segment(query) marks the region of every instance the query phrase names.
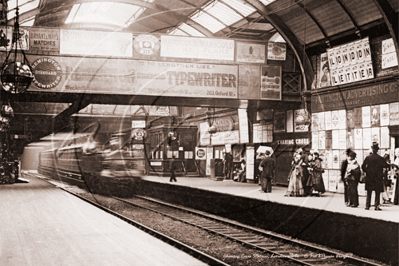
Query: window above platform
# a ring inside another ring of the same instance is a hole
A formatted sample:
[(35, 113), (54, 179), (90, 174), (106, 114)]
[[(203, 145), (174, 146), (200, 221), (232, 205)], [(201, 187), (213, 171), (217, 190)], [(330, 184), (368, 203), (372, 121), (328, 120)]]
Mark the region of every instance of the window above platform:
[[(146, 10), (146, 8), (139, 6), (129, 4), (113, 2), (93, 2), (87, 3), (75, 4), (71, 10), (64, 24), (80, 23), (89, 24), (95, 24), (101, 22), (101, 24), (107, 24), (120, 27), (126, 27), (130, 26), (133, 22), (139, 18), (142, 13)], [(153, 0), (143, 0), (146, 2), (153, 2)]]

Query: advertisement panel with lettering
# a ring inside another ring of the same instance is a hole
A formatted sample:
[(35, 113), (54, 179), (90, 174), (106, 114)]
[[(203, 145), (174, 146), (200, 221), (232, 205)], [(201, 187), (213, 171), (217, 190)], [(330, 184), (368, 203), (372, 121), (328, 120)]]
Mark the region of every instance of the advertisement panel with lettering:
[(186, 63), (163, 62), (139, 60), (92, 58), (27, 56), (32, 65), (35, 85), (29, 89), (33, 91), (51, 90), (51, 92), (129, 94), (186, 97), (225, 98), (237, 98), (237, 78), (238, 70), (236, 65), (221, 65)]

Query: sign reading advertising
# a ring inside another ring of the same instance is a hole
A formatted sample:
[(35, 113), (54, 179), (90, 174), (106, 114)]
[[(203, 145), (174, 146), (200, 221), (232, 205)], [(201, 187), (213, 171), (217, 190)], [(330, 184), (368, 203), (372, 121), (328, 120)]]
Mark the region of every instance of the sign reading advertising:
[(286, 59), (286, 45), (285, 43), (269, 42), (268, 45), (268, 54), (267, 58), (270, 60), (274, 60), (285, 61)]
[(281, 87), (282, 79), (282, 73), (281, 66), (262, 66), (261, 69), (261, 99), (264, 100), (282, 100), (282, 85)]
[(61, 29), (60, 34), (60, 54), (71, 55), (99, 56), (128, 57), (132, 57), (133, 37), (131, 33), (113, 32), (92, 31), (74, 30), (65, 30)]
[(189, 58), (198, 59), (227, 60), (230, 61), (234, 61), (234, 49), (235, 45), (234, 40), (218, 39), (202, 38), (190, 37), (164, 36), (161, 36), (161, 56), (164, 57)]
[(30, 31), (30, 50), (36, 50), (45, 51), (58, 52), (59, 54), (60, 48), (60, 30), (56, 29), (31, 28)]
[(250, 63), (259, 63), (263, 64), (266, 63), (265, 60), (265, 49), (266, 49), (264, 44), (246, 43), (236, 42), (237, 48), (237, 53), (236, 58), (237, 62)]
[[(45, 78), (46, 82), (43, 86), (35, 83), (30, 90), (41, 89), (50, 89), (55, 92), (91, 93), (132, 94), (183, 97), (228, 98), (237, 98), (237, 75), (238, 70), (236, 65), (220, 65), (185, 63), (178, 63), (120, 59), (87, 58), (69, 57), (47, 57), (29, 56), (28, 58), (33, 64), (35, 79), (40, 83), (39, 75)], [(47, 65), (54, 68), (45, 69)]]
[(311, 103), (312, 112), (317, 112), (330, 110), (343, 109), (349, 109), (362, 106), (387, 103), (397, 101), (399, 91), (397, 82), (390, 82), (388, 83), (378, 84), (354, 89), (326, 94), (320, 95), (316, 95), (311, 97), (312, 105)]
[(332, 85), (340, 85), (368, 79), (374, 78), (374, 73), (372, 65), (370, 45), (369, 44), (369, 39), (368, 37), (361, 40), (351, 43), (329, 49), (327, 51), (329, 61), (329, 65), (331, 76)]
[(398, 66), (398, 60), (394, 43), (392, 38), (382, 41), (382, 69)]

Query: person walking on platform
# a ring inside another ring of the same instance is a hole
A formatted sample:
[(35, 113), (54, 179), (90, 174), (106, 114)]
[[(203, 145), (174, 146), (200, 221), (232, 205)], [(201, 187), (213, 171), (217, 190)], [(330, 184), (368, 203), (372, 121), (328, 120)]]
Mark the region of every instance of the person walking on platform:
[(388, 186), (389, 187), (391, 187), (391, 179), (389, 178), (390, 162), (390, 158), (388, 150), (387, 152), (386, 150), (383, 157), (387, 164), (386, 163), (386, 168), (384, 168), (383, 175), (383, 192), (381, 193), (384, 205), (385, 204), (392, 204), (392, 202), (389, 196)]
[(305, 194), (302, 182), (303, 173), (301, 164), (303, 163), (302, 156), (300, 153), (295, 153), (294, 158), (291, 164), (291, 169), (288, 179), (289, 177), (289, 183), (286, 195), (284, 196), (293, 196), (295, 197), (300, 196), (304, 196)]
[(172, 158), (170, 162), (170, 168), (171, 174), (169, 182), (175, 181), (176, 183), (177, 181), (175, 176), (176, 166), (175, 156), (172, 156)]
[(371, 197), (372, 191), (375, 191), (375, 210), (381, 210), (380, 205), (380, 194), (383, 190), (383, 170), (387, 165), (385, 160), (379, 155), (377, 153), (379, 149), (378, 143), (373, 142), (372, 147), (372, 154), (368, 155), (365, 159), (362, 165), (362, 170), (366, 173), (365, 184), (365, 188), (367, 192), (366, 201), (366, 210), (369, 210), (371, 201)]
[(310, 195), (321, 196), (319, 195), (325, 193), (325, 188), (323, 179), (322, 174), (324, 173), (324, 169), (322, 167), (322, 160), (319, 156), (319, 152), (316, 150), (310, 152), (308, 166), (309, 176), (307, 184), (308, 187), (311, 187), (311, 191), (312, 190), (316, 192), (316, 194), (313, 193)]
[(350, 151), (348, 158), (347, 163), (346, 171), (345, 172), (344, 183), (347, 184), (348, 190), (349, 203), (348, 207), (358, 207), (359, 203), (358, 190), (358, 184), (360, 180), (361, 172), (360, 165), (357, 163), (356, 158), (356, 154), (354, 151)]
[(270, 150), (266, 150), (265, 152), (265, 156), (261, 162), (260, 165), (261, 169), (262, 167), (261, 178), (261, 192), (270, 193), (272, 192), (272, 180), (274, 177), (274, 173), (276, 165), (276, 164), (275, 160), (271, 158), (271, 154), (272, 154)]
[(232, 175), (233, 161), (233, 156), (229, 153), (231, 152), (228, 152), (224, 154), (224, 171), (225, 179), (232, 179)]
[(341, 180), (344, 185), (344, 197), (345, 205), (349, 207), (350, 206), (349, 199), (349, 191), (348, 184), (349, 183), (345, 182), (345, 174), (347, 169), (349, 157), (349, 155), (352, 151), (351, 149), (347, 149), (346, 152), (346, 157), (347, 157), (341, 164)]

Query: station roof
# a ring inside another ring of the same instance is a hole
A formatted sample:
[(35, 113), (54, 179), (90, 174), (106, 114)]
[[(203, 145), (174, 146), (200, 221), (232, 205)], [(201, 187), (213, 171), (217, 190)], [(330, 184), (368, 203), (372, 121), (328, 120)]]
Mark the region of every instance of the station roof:
[[(18, 0), (21, 25), (47, 27), (89, 29), (102, 29), (120, 31), (169, 34), (176, 35), (265, 40), (280, 38), (278, 32), (284, 30), (290, 30), (300, 43), (309, 46), (331, 41), (343, 36), (352, 35), (361, 35), (362, 31), (377, 24), (385, 24), (384, 17), (389, 16), (391, 12), (397, 13), (399, 9), (399, 2), (395, 0), (229, 0), (115, 0), (111, 1), (103, 0)], [(10, 0), (8, 4), (8, 23), (12, 25), (15, 12), (16, 0)]]
[[(203, 37), (243, 39), (266, 41), (287, 42), (294, 51), (302, 66), (309, 89), (313, 76), (313, 71), (308, 56), (332, 47), (374, 34), (390, 34), (398, 43), (398, 20), (399, 2), (395, 0), (112, 0), (18, 0), (21, 26), (52, 27), (66, 29), (90, 29), (140, 33), (151, 33)], [(71, 115), (74, 111), (79, 112), (80, 108), (72, 108), (79, 97), (73, 97), (57, 99), (53, 96), (45, 97), (27, 92), (19, 100), (29, 102), (39, 102), (39, 107), (50, 112), (63, 112)], [(188, 106), (215, 106), (221, 103), (221, 100), (209, 99), (196, 100), (192, 99), (177, 99), (176, 103), (184, 103)], [(90, 104), (128, 104), (121, 98), (107, 98), (95, 96), (98, 101), (87, 101), (83, 108)], [(15, 13), (16, 0), (10, 0), (8, 2), (7, 24), (13, 25)], [(222, 103), (228, 107), (238, 107), (246, 105), (239, 101), (226, 100)], [(157, 105), (171, 105), (170, 101), (157, 100)], [(47, 102), (57, 102), (61, 103), (55, 106)], [(21, 104), (22, 109), (27, 110), (28, 107)], [(143, 97), (142, 103), (138, 97), (140, 104), (146, 104)]]

